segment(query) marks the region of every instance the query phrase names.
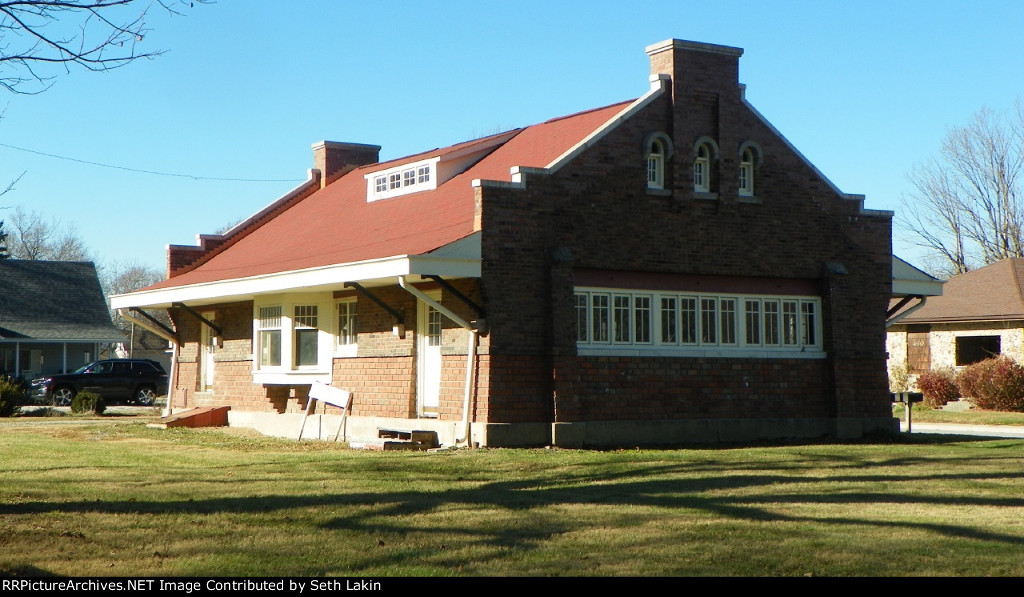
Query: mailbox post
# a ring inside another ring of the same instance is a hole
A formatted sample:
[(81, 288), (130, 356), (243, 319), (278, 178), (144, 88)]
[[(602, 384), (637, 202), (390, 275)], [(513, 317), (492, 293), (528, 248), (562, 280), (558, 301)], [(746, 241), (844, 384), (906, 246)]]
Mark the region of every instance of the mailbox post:
[(908, 433), (912, 432), (912, 403), (923, 402), (923, 394), (919, 392), (901, 392), (891, 394), (891, 401), (904, 404), (905, 412), (905, 419)]

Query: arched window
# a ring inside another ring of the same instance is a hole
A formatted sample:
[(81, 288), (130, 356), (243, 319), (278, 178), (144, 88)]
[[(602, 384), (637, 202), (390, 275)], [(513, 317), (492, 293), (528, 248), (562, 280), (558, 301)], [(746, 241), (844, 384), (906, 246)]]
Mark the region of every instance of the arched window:
[(745, 148), (741, 154), (740, 158), (739, 173), (739, 194), (743, 196), (752, 196), (754, 193), (754, 158), (753, 151), (749, 148)]
[(751, 197), (755, 195), (755, 172), (760, 164), (761, 156), (759, 148), (752, 142), (745, 142), (740, 149), (738, 179), (738, 194), (741, 196)]
[(713, 193), (717, 192), (714, 173), (719, 156), (718, 146), (712, 138), (705, 136), (698, 139), (694, 146), (693, 178), (694, 184), (694, 191), (698, 193)]
[(698, 192), (710, 192), (710, 170), (711, 156), (709, 148), (705, 143), (698, 146), (694, 164), (694, 190)]
[(657, 132), (647, 135), (644, 142), (645, 154), (646, 184), (648, 189), (660, 190), (666, 188), (666, 165), (672, 153), (672, 146), (670, 138), (664, 133)]

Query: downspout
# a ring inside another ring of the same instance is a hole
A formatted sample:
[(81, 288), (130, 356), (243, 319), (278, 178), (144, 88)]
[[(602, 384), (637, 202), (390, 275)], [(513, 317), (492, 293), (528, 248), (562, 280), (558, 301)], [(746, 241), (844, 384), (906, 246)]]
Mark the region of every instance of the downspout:
[(172, 351), (170, 369), (168, 377), (168, 395), (166, 399), (165, 406), (162, 414), (162, 418), (166, 418), (172, 415), (172, 401), (174, 389), (176, 386), (176, 365), (178, 357), (178, 350), (179, 346), (177, 342), (172, 340), (171, 342)]
[(918, 296), (919, 302), (912, 307), (886, 321), (885, 327), (887, 328), (897, 323), (901, 320), (923, 307), (926, 303), (927, 297), (923, 296)]
[(469, 332), (469, 343), (467, 359), (467, 365), (462, 424), (462, 436), (455, 439), (456, 445), (461, 444), (469, 445), (470, 413), (470, 403), (473, 384), (473, 374), (476, 356), (478, 331), (473, 325), (457, 315), (449, 309), (413, 286), (407, 284), (404, 276), (398, 276), (398, 282), (401, 287), (418, 299), (433, 307)]

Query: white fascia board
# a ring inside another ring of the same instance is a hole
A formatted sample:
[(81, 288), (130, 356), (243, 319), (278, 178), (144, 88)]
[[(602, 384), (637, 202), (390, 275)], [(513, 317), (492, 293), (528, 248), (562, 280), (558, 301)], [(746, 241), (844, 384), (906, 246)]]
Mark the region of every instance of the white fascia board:
[(747, 100), (745, 92), (746, 86), (740, 84), (741, 94), (741, 101), (773, 134), (802, 161), (822, 180), (838, 195), (842, 197), (847, 197), (848, 193), (844, 193), (809, 160), (769, 121)]
[(362, 282), (379, 280), (383, 284), (397, 284), (397, 276), (436, 275), (457, 278), (481, 276), (480, 259), (455, 259), (422, 255), (403, 255), (385, 258), (249, 277), (117, 295), (110, 297), (110, 306), (114, 309), (127, 309), (135, 307), (167, 308), (176, 302), (196, 305), (252, 299), (258, 295), (300, 291), (311, 292), (343, 289), (345, 282)]
[(650, 89), (643, 95), (560, 156), (547, 165), (546, 169), (551, 172), (556, 171), (568, 163), (578, 155), (595, 144), (604, 136), (613, 130), (620, 124), (633, 116), (663, 94), (667, 85), (670, 81), (669, 75), (651, 75), (650, 80)]
[(581, 153), (595, 144), (606, 135), (652, 102), (663, 93), (670, 80), (669, 75), (652, 75), (650, 78), (651, 88), (643, 95), (570, 148), (543, 168), (514, 166), (509, 169), (513, 181), (496, 181), (480, 179), (474, 179), (471, 184), (476, 187), (525, 188), (524, 174), (548, 174), (556, 171), (570, 162)]

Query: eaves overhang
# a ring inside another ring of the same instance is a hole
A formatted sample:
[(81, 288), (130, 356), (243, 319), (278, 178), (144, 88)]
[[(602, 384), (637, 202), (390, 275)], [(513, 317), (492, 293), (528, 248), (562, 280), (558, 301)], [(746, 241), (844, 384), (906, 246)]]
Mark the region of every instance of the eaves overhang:
[(414, 281), (426, 280), (424, 276), (440, 276), (451, 279), (481, 277), (481, 260), (477, 258), (426, 255), (404, 255), (247, 277), (142, 291), (112, 296), (110, 302), (111, 309), (150, 308), (170, 308), (175, 302), (195, 306), (250, 300), (262, 295), (301, 292), (321, 292), (345, 289), (345, 282), (356, 282), (365, 287), (397, 285), (399, 276)]

